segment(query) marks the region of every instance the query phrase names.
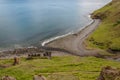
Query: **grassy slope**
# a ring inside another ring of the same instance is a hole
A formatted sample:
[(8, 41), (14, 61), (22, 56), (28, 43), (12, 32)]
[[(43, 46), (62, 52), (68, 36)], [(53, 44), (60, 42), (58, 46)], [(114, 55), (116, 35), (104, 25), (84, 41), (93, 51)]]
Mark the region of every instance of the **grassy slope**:
[[(8, 75), (13, 76), (17, 78), (17, 80), (32, 80), (33, 76), (33, 75), (38, 74), (42, 74), (48, 78), (48, 80), (95, 80), (99, 75), (101, 68), (101, 67), (106, 66), (113, 66), (119, 68), (120, 68), (120, 66), (119, 62), (117, 62), (101, 59), (93, 57), (84, 57), (80, 58), (82, 57), (70, 56), (67, 56), (63, 57), (53, 57), (53, 59), (52, 60), (44, 59), (39, 59), (27, 60), (23, 58), (19, 60), (21, 60), (20, 65), (14, 66), (8, 68), (2, 69), (1, 67), (0, 72), (0, 77), (6, 75)], [(0, 60), (0, 65), (3, 64), (9, 64), (13, 62), (13, 60)], [(78, 79), (75, 78), (80, 78)], [(75, 79), (72, 79), (73, 78)]]
[(94, 12), (92, 16), (93, 18), (98, 17), (102, 19), (102, 22), (97, 30), (88, 38), (87, 42), (89, 47), (97, 48), (106, 49), (116, 50), (120, 50), (120, 0), (114, 0), (114, 1), (102, 8)]

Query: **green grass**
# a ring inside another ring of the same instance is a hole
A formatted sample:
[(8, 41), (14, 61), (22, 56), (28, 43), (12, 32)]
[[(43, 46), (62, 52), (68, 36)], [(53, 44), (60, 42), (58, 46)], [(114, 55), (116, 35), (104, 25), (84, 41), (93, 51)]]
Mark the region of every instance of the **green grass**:
[[(14, 77), (18, 79), (16, 80), (31, 80), (33, 79), (33, 75), (37, 74), (41, 74), (47, 77), (48, 79), (49, 80), (80, 80), (95, 80), (99, 75), (101, 68), (101, 67), (106, 66), (111, 66), (115, 67), (120, 68), (120, 63), (118, 62), (108, 60), (92, 57), (82, 57), (70, 56), (66, 56), (64, 57), (54, 57), (50, 60), (46, 59), (39, 59), (27, 60), (23, 58), (20, 59), (20, 64), (16, 66), (12, 66), (7, 68), (0, 68), (0, 77), (4, 76), (5, 75), (9, 75)], [(12, 64), (13, 60), (0, 60), (0, 65), (3, 65)]]
[(100, 19), (102, 19), (102, 22), (96, 31), (92, 34), (90, 36), (87, 40), (88, 47), (97, 48), (103, 49), (106, 50), (108, 49), (115, 50), (119, 51), (120, 49), (120, 0), (116, 0), (116, 1), (110, 3), (104, 7), (94, 12), (92, 16), (94, 18), (97, 16), (99, 16)]

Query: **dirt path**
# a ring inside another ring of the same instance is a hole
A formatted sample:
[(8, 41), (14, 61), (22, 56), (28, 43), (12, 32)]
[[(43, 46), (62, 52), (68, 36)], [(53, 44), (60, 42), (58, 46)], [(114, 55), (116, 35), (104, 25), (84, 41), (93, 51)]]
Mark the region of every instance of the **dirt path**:
[[(60, 52), (62, 52), (60, 51), (65, 52), (81, 56), (87, 56), (92, 55), (90, 56), (97, 55), (97, 51), (95, 50), (87, 50), (83, 44), (85, 40), (98, 26), (101, 22), (99, 19), (94, 19), (93, 23), (92, 23), (85, 28), (79, 32), (75, 34), (72, 34), (68, 36), (58, 39), (49, 43), (45, 45), (45, 47), (53, 49), (56, 49), (56, 51)], [(58, 49), (60, 50), (57, 50)]]

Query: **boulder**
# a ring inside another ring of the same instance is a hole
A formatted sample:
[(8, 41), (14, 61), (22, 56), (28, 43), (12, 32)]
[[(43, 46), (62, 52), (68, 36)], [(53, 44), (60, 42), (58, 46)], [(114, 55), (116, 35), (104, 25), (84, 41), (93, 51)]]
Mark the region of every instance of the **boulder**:
[(3, 76), (1, 80), (16, 80), (14, 77), (8, 76)]
[(35, 75), (33, 79), (34, 80), (47, 80), (44, 76), (40, 75)]
[(100, 73), (100, 75), (98, 79), (99, 80), (120, 80), (120, 70), (116, 68), (113, 68), (109, 66), (105, 67), (103, 67)]

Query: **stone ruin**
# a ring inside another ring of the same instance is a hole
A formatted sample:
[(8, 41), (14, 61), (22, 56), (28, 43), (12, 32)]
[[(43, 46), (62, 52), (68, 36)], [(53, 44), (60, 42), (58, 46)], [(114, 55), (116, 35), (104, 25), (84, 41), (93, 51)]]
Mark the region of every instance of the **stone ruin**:
[(120, 69), (109, 67), (111, 66), (106, 66), (108, 67), (103, 67), (100, 73), (100, 75), (98, 79), (96, 80), (120, 80)]
[(51, 52), (47, 51), (45, 51), (41, 53), (30, 53), (28, 54), (28, 58), (26, 59), (31, 59), (37, 57), (42, 58), (46, 58), (51, 59)]

